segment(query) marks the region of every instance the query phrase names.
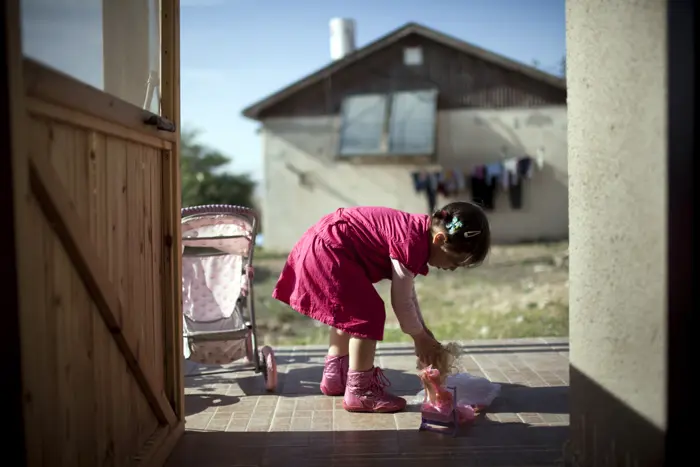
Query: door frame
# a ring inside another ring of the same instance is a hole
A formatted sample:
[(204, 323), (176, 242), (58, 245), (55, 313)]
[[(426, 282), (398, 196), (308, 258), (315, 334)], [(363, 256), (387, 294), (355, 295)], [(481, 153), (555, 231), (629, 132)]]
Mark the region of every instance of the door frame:
[[(5, 64), (4, 71), (0, 76), (0, 136), (1, 152), (10, 156), (0, 158), (0, 199), (5, 200), (7, 212), (13, 220), (15, 229), (2, 229), (0, 240), (4, 244), (9, 246), (11, 251), (17, 251), (15, 238), (23, 232), (22, 228), (24, 213), (17, 209), (16, 194), (26, 192), (26, 163), (21, 156), (24, 152), (23, 124), (21, 120), (23, 111), (23, 94), (14, 91), (22, 88), (22, 78), (21, 33), (19, 27), (19, 0), (6, 0), (0, 10), (0, 63)], [(2, 276), (9, 279), (2, 284), (6, 303), (6, 321), (7, 331), (2, 341), (2, 350), (7, 360), (6, 371), (9, 377), (5, 379), (3, 394), (9, 397), (9, 424), (14, 427), (6, 442), (9, 458), (16, 459), (17, 465), (24, 466), (27, 461), (25, 436), (21, 347), (19, 289), (21, 283), (19, 279), (20, 269), (17, 254), (5, 258), (0, 264)]]
[[(171, 205), (169, 210), (171, 218), (165, 221), (176, 234), (171, 240), (171, 270), (165, 272), (172, 278), (178, 278), (181, 283), (182, 270), (181, 237), (180, 233), (181, 215), (180, 138), (181, 122), (180, 99), (180, 0), (162, 0), (161, 17), (161, 115), (176, 124), (176, 137), (172, 150), (168, 176)], [(180, 287), (175, 287), (169, 303), (163, 303), (164, 307), (170, 307), (174, 311), (171, 321), (166, 324), (165, 330), (173, 338), (166, 341), (166, 387), (172, 391), (167, 396), (173, 406), (177, 418), (184, 421), (185, 415), (183, 347), (182, 295)]]
[(694, 68), (694, 40), (695, 0), (676, 0), (667, 2), (667, 57), (668, 61), (667, 92), (667, 114), (668, 122), (667, 145), (667, 303), (667, 409), (667, 420), (665, 450), (665, 458), (669, 465), (682, 464), (681, 458), (694, 454), (694, 445), (683, 440), (682, 434), (692, 422), (691, 408), (693, 366), (691, 362), (695, 328), (691, 322), (694, 314), (693, 259), (693, 182), (695, 93)]

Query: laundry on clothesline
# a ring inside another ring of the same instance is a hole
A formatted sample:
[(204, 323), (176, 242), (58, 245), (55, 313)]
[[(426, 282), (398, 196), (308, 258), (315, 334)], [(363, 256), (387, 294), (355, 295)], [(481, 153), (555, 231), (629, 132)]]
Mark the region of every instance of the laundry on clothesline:
[(532, 158), (528, 156), (510, 158), (500, 162), (475, 166), (472, 170), (471, 179), (471, 188), (472, 200), (487, 210), (495, 210), (495, 196), (499, 187), (508, 193), (511, 209), (522, 209), (522, 180), (531, 178), (535, 165)]
[(437, 195), (449, 197), (471, 196), (472, 200), (487, 210), (495, 210), (495, 198), (499, 188), (507, 192), (512, 209), (522, 209), (522, 186), (523, 180), (532, 178), (534, 169), (539, 166), (534, 159), (528, 156), (510, 158), (500, 162), (477, 165), (468, 170), (457, 168), (450, 168), (429, 171), (425, 170), (414, 172), (412, 176), (414, 188), (416, 192), (425, 194), (429, 213), (434, 211), (437, 201)]

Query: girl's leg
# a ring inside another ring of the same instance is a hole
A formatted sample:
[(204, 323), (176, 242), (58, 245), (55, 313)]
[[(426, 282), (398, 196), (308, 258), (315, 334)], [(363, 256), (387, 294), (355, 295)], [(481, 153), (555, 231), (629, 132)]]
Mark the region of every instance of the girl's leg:
[(328, 355), (341, 357), (349, 355), (349, 350), (350, 336), (342, 331), (330, 327), (329, 332), (329, 346)]
[(395, 396), (384, 390), (389, 384), (381, 369), (374, 366), (374, 360), (377, 341), (351, 337), (349, 348), (349, 369), (347, 375), (347, 381), (343, 404), (345, 410), (353, 412), (374, 412), (391, 413), (403, 410), (407, 403), (403, 398)]
[(331, 396), (340, 396), (344, 394), (347, 380), (349, 357), (348, 358), (350, 337), (351, 336), (341, 331), (330, 327), (329, 334), (329, 346), (328, 355), (326, 356), (322, 380), (320, 386), (321, 391), (326, 395)]
[(374, 361), (377, 341), (367, 339), (353, 338), (355, 337), (349, 339), (349, 353), (350, 357), (349, 362), (349, 368), (350, 370), (362, 372), (372, 370), (374, 366)]

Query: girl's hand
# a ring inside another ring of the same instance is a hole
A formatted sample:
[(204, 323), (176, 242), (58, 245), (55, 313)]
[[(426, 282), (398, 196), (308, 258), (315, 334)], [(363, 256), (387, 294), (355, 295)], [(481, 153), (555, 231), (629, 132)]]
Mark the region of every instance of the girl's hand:
[(417, 335), (413, 336), (416, 355), (423, 366), (433, 365), (438, 359), (442, 349), (440, 343), (433, 337), (431, 332), (426, 329)]

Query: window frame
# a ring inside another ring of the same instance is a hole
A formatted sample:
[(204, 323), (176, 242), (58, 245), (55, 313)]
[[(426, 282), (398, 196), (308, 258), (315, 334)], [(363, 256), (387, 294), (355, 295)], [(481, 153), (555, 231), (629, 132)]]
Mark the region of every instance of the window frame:
[[(349, 94), (342, 98), (337, 131), (337, 137), (336, 160), (351, 163), (414, 163), (433, 163), (437, 157), (437, 145), (438, 105), (439, 91), (433, 88), (399, 90), (388, 92), (370, 92)], [(431, 92), (434, 103), (432, 133), (432, 150), (424, 153), (413, 153), (391, 152), (391, 133), (394, 101), (395, 95), (405, 93), (416, 93)], [(384, 101), (384, 114), (382, 125), (380, 147), (379, 152), (355, 153), (343, 153), (344, 127), (348, 103), (354, 98), (364, 96), (382, 96)]]

